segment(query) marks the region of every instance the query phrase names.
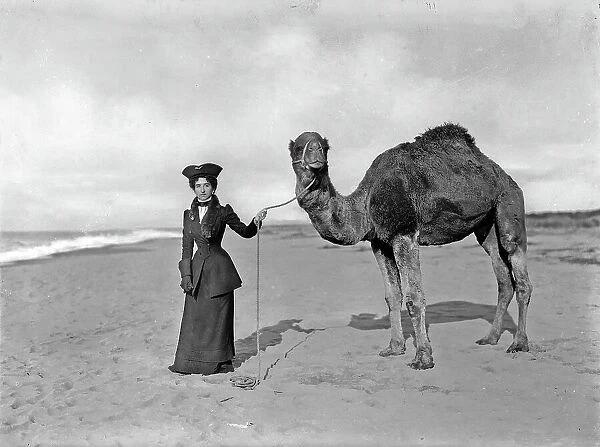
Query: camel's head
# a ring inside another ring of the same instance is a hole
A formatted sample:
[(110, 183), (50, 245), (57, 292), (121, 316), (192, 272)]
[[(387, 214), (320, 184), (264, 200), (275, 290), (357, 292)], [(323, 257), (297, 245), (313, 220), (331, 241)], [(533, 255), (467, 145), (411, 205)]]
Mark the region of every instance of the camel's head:
[(301, 170), (307, 170), (316, 173), (326, 168), (327, 164), (327, 155), (329, 148), (328, 141), (315, 132), (304, 132), (294, 140), (290, 140), (289, 149), (293, 164), (297, 173)]

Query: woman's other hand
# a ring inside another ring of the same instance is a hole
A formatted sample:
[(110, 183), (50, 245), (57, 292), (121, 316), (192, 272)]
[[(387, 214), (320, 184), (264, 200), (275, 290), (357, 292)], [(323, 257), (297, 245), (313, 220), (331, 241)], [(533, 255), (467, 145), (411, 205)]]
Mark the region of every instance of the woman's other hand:
[(262, 221), (266, 218), (267, 213), (267, 209), (263, 209), (257, 213), (253, 220), (255, 224), (258, 227), (260, 227)]
[(185, 293), (189, 293), (193, 290), (193, 286), (192, 281), (190, 276), (184, 276), (181, 281), (180, 286)]

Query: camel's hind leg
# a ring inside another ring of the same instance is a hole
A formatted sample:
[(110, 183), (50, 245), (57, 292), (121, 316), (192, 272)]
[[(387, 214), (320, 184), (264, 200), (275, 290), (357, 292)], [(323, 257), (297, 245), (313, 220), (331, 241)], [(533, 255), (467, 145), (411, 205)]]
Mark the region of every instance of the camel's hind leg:
[(499, 248), (498, 237), (495, 224), (491, 223), (475, 230), (475, 234), (479, 243), (484, 249), (491, 259), (493, 270), (497, 280), (498, 290), (498, 299), (496, 311), (494, 319), (488, 335), (476, 341), (477, 344), (483, 345), (487, 344), (496, 345), (502, 332), (502, 322), (508, 306), (512, 299), (514, 292), (513, 281), (506, 253), (501, 253)]
[(526, 258), (527, 242), (523, 196), (521, 191), (515, 184), (515, 189), (506, 192), (498, 200), (496, 211), (496, 223), (500, 248), (506, 252), (513, 278), (513, 285), (515, 289), (519, 310), (518, 326), (513, 342), (506, 352), (529, 351), (526, 329), (527, 312), (533, 287), (529, 279)]
[(422, 282), (419, 256), (418, 233), (411, 235), (400, 235), (395, 237), (393, 241), (393, 247), (394, 255), (400, 276), (401, 284), (401, 291), (405, 300), (407, 309), (411, 319), (415, 333), (416, 353), (414, 360), (408, 365), (415, 369), (425, 369), (432, 368), (434, 365), (431, 346), (429, 342), (426, 330), (425, 317), (426, 306), (424, 294), (422, 288)]
[(391, 247), (384, 246), (381, 242), (374, 241), (370, 244), (383, 277), (385, 288), (385, 299), (388, 306), (391, 329), (391, 339), (388, 347), (379, 353), (380, 356), (400, 355), (405, 353), (405, 342), (401, 322), (401, 314), (402, 300), (401, 283), (399, 274)]

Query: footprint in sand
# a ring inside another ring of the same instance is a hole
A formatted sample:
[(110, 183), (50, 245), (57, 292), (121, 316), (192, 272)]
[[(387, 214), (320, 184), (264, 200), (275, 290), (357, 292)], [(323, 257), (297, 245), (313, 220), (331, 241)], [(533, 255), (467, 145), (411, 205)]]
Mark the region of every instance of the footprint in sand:
[(437, 386), (429, 385), (425, 385), (418, 388), (418, 391), (422, 393), (425, 392), (431, 392), (436, 393), (440, 392), (447, 395), (451, 393), (453, 391), (452, 390), (441, 388)]
[(41, 385), (36, 385), (35, 388), (35, 392), (36, 394), (32, 396), (25, 400), (26, 403), (32, 405), (38, 403), (39, 401), (44, 399), (47, 394), (45, 387)]
[(185, 393), (181, 392), (179, 392), (172, 398), (170, 402), (173, 407), (177, 407), (183, 402), (189, 398), (189, 395)]
[(0, 425), (0, 433), (9, 433), (18, 430), (22, 430), (29, 426), (32, 421), (26, 416), (15, 416), (11, 415), (3, 419)]
[(382, 404), (375, 399), (368, 399), (366, 400), (365, 401), (366, 405), (367, 405), (372, 408), (382, 408), (383, 406)]
[(490, 373), (494, 373), (496, 372), (495, 368), (494, 368), (488, 364), (483, 364), (485, 365), (480, 366), (481, 369), (486, 372)]
[(17, 399), (9, 406), (14, 410), (15, 410), (22, 406), (23, 405), (23, 401), (21, 399)]
[(67, 391), (72, 389), (73, 387), (73, 383), (69, 380), (65, 379), (56, 384), (55, 383), (54, 390), (57, 391)]
[(157, 400), (158, 399), (158, 395), (155, 395), (151, 397), (140, 403), (140, 406), (143, 407), (149, 407), (153, 405)]

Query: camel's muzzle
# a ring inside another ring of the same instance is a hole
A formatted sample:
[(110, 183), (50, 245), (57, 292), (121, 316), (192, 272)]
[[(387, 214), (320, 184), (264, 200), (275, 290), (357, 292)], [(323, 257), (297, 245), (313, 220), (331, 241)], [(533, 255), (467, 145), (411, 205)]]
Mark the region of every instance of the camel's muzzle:
[(323, 147), (320, 142), (315, 142), (307, 141), (303, 149), (302, 154), (300, 158), (292, 161), (292, 164), (296, 164), (299, 163), (305, 169), (310, 169), (314, 171), (322, 169), (327, 163), (325, 152)]
[(326, 163), (322, 161), (313, 161), (315, 162), (307, 163), (307, 164), (311, 169), (315, 170), (319, 170), (324, 167)]

